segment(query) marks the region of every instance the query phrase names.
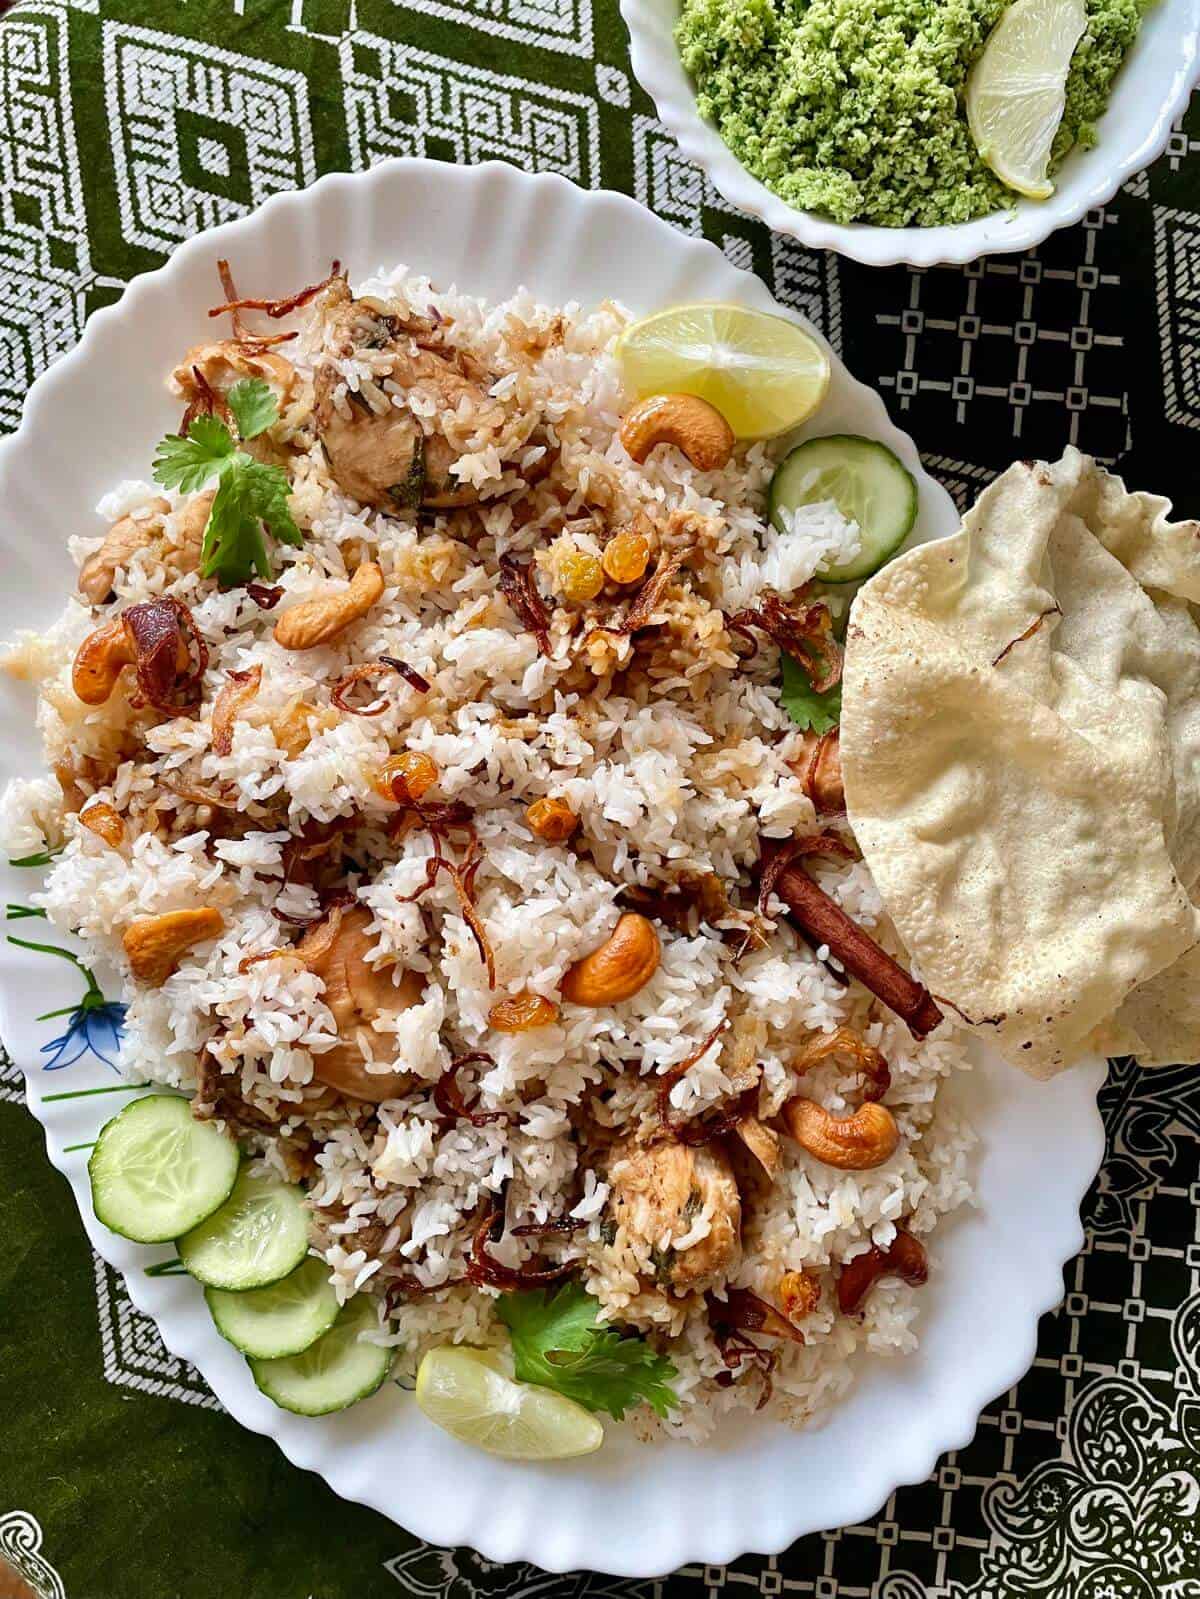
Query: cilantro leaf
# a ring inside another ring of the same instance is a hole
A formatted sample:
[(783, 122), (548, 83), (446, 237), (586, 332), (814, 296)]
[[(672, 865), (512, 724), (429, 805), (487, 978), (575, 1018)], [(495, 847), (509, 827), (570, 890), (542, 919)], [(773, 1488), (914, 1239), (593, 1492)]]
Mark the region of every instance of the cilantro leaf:
[(193, 420), (186, 437), (171, 433), (160, 441), (153, 463), (153, 477), (163, 487), (178, 488), (184, 493), (193, 493), (215, 474), (223, 473), (233, 461), (236, 451), (235, 443), (227, 427), (220, 419), (210, 416), (200, 416)]
[(672, 1362), (638, 1336), (622, 1336), (615, 1328), (598, 1322), (596, 1302), (579, 1283), (567, 1282), (550, 1297), (545, 1289), (504, 1295), (496, 1309), (510, 1331), (516, 1378), (556, 1390), (593, 1411), (604, 1411), (621, 1421), (626, 1410), (644, 1401), (662, 1418), (679, 1402), (669, 1382), (678, 1374)]
[(275, 398), (267, 383), (258, 377), (237, 381), (227, 392), (225, 400), (235, 420), (240, 437), (245, 440), (256, 437), (277, 421), (279, 413)]
[(266, 466), (239, 452), (234, 459), (234, 468), (222, 474), (206, 526), (202, 548), (201, 570), (204, 577), (216, 577), (227, 586), (248, 582), (254, 573), (267, 580), (274, 573), (262, 533), (263, 523), (277, 540), (298, 547), (302, 537), (289, 511), (287, 501), (289, 486), (285, 473), (278, 467)]
[(781, 667), (782, 675), (781, 704), (795, 723), (802, 729), (811, 729), (820, 735), (837, 725), (840, 720), (842, 694), (840, 682), (822, 693), (815, 692), (805, 669), (792, 657), (785, 652), (781, 652)]
[[(215, 477), (219, 481), (202, 541), (201, 568), (203, 577), (216, 577), (226, 588), (247, 582), (255, 574), (268, 581), (274, 573), (263, 534), (264, 526), (275, 540), (298, 547), (303, 539), (288, 507), (289, 484), (286, 472), (278, 466), (264, 464), (240, 450), (226, 422), (210, 414), (193, 418), (186, 436), (169, 434), (158, 444), (152, 473), (159, 484), (191, 494)], [(254, 438), (278, 418), (276, 399), (266, 384), (257, 378), (234, 383), (225, 398), (243, 439)]]

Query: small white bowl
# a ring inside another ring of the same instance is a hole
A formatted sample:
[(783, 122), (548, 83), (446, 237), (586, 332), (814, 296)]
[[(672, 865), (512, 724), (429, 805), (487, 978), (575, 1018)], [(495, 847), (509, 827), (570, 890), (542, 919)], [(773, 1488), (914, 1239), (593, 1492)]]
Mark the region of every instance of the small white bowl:
[(1072, 152), (1058, 173), (1056, 191), (1047, 201), (1018, 200), (1014, 208), (965, 223), (932, 227), (888, 228), (857, 223), (841, 224), (787, 204), (748, 172), (715, 130), (697, 111), (693, 84), (681, 63), (673, 33), (681, 10), (679, 0), (619, 0), (630, 35), (632, 69), (685, 156), (705, 172), (728, 202), (766, 222), (771, 229), (813, 247), (829, 249), (868, 265), (965, 263), (986, 254), (1022, 251), (1039, 244), (1055, 230), (1078, 222), (1089, 210), (1107, 202), (1130, 176), (1144, 168), (1164, 150), (1173, 122), (1181, 115), (1200, 76), (1200, 0), (1157, 0), (1146, 15), (1139, 36), (1117, 78), (1110, 104), (1099, 126), (1099, 142), (1092, 150)]

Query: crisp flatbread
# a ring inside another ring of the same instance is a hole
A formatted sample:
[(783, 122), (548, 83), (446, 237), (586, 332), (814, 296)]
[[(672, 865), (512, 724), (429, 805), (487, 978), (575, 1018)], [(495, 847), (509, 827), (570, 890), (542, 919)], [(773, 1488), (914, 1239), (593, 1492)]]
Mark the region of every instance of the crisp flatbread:
[(1148, 1058), (1200, 1059), (1200, 1008), (1192, 998), (1200, 917), (1190, 898), (1200, 879), (1200, 635), (1188, 601), (1200, 598), (1200, 529), (1167, 520), (1168, 502), (1127, 492), (1120, 481), (1071, 448), (1060, 462), (1017, 464), (987, 489), (953, 538), (917, 547), (877, 573), (856, 596), (847, 633), (840, 750), (849, 819), (895, 925), (927, 984), (990, 1036), (1007, 1057), (1035, 1076), (1051, 1076), (1098, 1042), (1119, 1039)]

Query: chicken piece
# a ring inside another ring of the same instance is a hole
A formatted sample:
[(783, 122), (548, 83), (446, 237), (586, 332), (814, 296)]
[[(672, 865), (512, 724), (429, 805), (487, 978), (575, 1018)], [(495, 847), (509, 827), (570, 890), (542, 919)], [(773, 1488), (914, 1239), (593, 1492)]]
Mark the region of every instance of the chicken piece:
[(329, 360), (318, 365), (314, 381), (315, 423), (334, 479), (346, 493), (361, 503), (387, 511), (459, 507), (477, 503), (479, 496), (474, 486), (459, 483), (449, 471), (459, 454), (435, 425), (437, 416), (457, 411), (464, 399), (472, 409), (487, 412), (490, 375), (472, 357), (445, 342), (444, 330), (425, 318), (393, 313), (374, 301), (353, 299), (343, 279), (332, 285), (326, 296), (325, 349), (330, 354), (347, 358), (357, 350), (386, 350), (390, 360), (389, 380), (421, 400), (421, 411), (434, 410), (434, 431), (427, 433), (411, 411), (394, 408), (378, 414), (361, 395), (346, 389), (347, 415), (333, 401), (343, 377)]
[(127, 565), (137, 552), (151, 544), (163, 532), (163, 520), (170, 512), (170, 503), (160, 498), (152, 502), (147, 515), (137, 518), (126, 516), (114, 523), (100, 546), (82, 563), (78, 578), (78, 590), (92, 606), (102, 605), (112, 598), (116, 570)]
[(215, 495), (216, 490), (205, 490), (190, 497), (177, 511), (174, 521), (174, 548), (171, 555), (171, 564), (182, 573), (190, 573), (199, 567), (204, 536)]
[[(741, 1200), (731, 1165), (723, 1152), (715, 1146), (692, 1147), (666, 1138), (648, 1144), (629, 1139), (614, 1146), (609, 1161), (612, 1219), (632, 1237), (650, 1245), (657, 1263), (659, 1282), (679, 1294), (703, 1290), (736, 1271), (741, 1255)], [(674, 1240), (690, 1234), (701, 1215), (710, 1222), (708, 1234), (683, 1250), (675, 1247)]]
[(375, 942), (367, 931), (373, 917), (365, 907), (338, 907), (321, 922), (309, 929), (294, 949), (309, 969), (325, 983), (323, 1000), (335, 1017), (341, 1042), (328, 1052), (314, 1054), (314, 1078), (350, 1098), (378, 1103), (408, 1091), (415, 1079), (407, 1072), (396, 1070), (381, 1073), (367, 1070), (364, 1043), (369, 1043), (371, 1023), (382, 1014), (400, 1012), (420, 1002), (424, 985), (421, 976), (407, 971), (396, 984), (391, 967), (369, 965), (368, 954)]
[(171, 375), (171, 389), (190, 402), (204, 396), (194, 374), (198, 371), (214, 394), (223, 397), (234, 383), (244, 378), (260, 378), (274, 389), (281, 405), (289, 398), (299, 376), (292, 362), (274, 351), (235, 340), (223, 340), (190, 348)]

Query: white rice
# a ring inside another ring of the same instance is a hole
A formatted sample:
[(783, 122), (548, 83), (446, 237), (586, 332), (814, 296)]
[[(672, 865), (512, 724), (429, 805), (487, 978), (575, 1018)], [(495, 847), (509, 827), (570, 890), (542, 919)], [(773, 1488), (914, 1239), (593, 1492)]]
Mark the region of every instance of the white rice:
[[(3, 810), (6, 847), (17, 856), (66, 840), (38, 899), (56, 925), (78, 931), (96, 956), (128, 972), (120, 937), (135, 918), (206, 903), (222, 911), (222, 936), (190, 953), (159, 989), (126, 982), (128, 1024), (120, 1066), (131, 1079), (193, 1089), (209, 1047), (246, 1103), (319, 1130), (310, 1188), (318, 1248), (343, 1298), (403, 1274), (429, 1288), (461, 1277), (480, 1207), (506, 1187), (509, 1219), (538, 1221), (567, 1212), (586, 1226), (565, 1242), (545, 1242), (550, 1258), (575, 1258), (607, 1314), (651, 1332), (676, 1362), (681, 1403), (667, 1430), (699, 1440), (724, 1412), (759, 1400), (753, 1376), (726, 1386), (702, 1300), (678, 1301), (646, 1288), (646, 1254), (606, 1242), (611, 1178), (582, 1130), (589, 1113), (614, 1131), (654, 1125), (656, 1076), (682, 1061), (726, 1018), (760, 1070), (764, 1118), (801, 1086), (790, 1062), (812, 1037), (851, 1024), (886, 1055), (894, 1078), (887, 1100), (903, 1135), (895, 1156), (874, 1170), (851, 1174), (820, 1164), (786, 1139), (781, 1176), (746, 1213), (744, 1259), (731, 1282), (775, 1301), (781, 1272), (808, 1269), (823, 1281), (822, 1306), (802, 1323), (806, 1344), (782, 1344), (769, 1413), (802, 1424), (846, 1391), (856, 1348), (887, 1356), (911, 1351), (921, 1292), (892, 1280), (875, 1288), (859, 1317), (836, 1313), (836, 1266), (904, 1226), (920, 1236), (969, 1196), (970, 1133), (937, 1099), (940, 1081), (967, 1064), (951, 1023), (923, 1046), (856, 984), (844, 989), (784, 925), (743, 959), (709, 927), (689, 936), (662, 929), (662, 966), (633, 1000), (601, 1010), (565, 1005), (553, 1026), (508, 1036), (487, 1025), (496, 999), (526, 989), (555, 1001), (566, 969), (613, 931), (622, 884), (656, 884), (679, 872), (713, 872), (748, 904), (760, 830), (781, 839), (814, 826), (813, 810), (788, 762), (800, 740), (779, 703), (773, 646), (737, 671), (720, 618), (774, 589), (787, 597), (807, 583), (822, 560), (857, 554), (859, 533), (829, 502), (798, 511), (783, 535), (763, 522), (774, 449), (754, 443), (720, 472), (702, 474), (671, 448), (634, 467), (617, 438), (626, 399), (612, 351), (623, 313), (540, 307), (523, 291), (495, 307), (397, 271), (379, 273), (362, 291), (435, 308), (497, 377), (491, 395), (534, 410), (571, 496), (518, 523), (510, 500), (494, 499), (466, 517), (394, 517), (359, 507), (336, 489), (315, 444), (294, 470), (303, 549), (275, 548), (284, 598), (273, 612), (140, 552), (118, 576), (116, 608), (170, 591), (190, 606), (210, 651), (203, 715), (164, 720), (131, 712), (119, 691), (104, 707), (86, 708), (70, 692), (71, 659), (96, 619), (76, 597), (46, 636), (19, 644), (15, 667), (36, 680), (48, 764), (72, 763), (79, 790), (138, 817), (169, 781), (230, 790), (258, 830), (218, 838), (212, 815), (180, 803), (171, 832), (142, 831), (115, 850), (76, 820), (54, 776), (12, 784)], [(599, 505), (609, 524), (678, 512), (713, 520), (674, 645), (657, 656), (651, 693), (610, 677), (586, 693), (568, 611), (556, 613), (548, 660), (498, 595), (497, 554), (544, 552), (565, 523)], [(243, 963), (291, 938), (278, 914), (315, 915), (314, 891), (282, 880), (289, 831), (357, 812), (369, 822), (356, 836), (354, 892), (372, 913), (377, 956), (424, 975), (422, 1003), (379, 1024), (369, 1043), (377, 1069), (404, 1068), (415, 1086), (377, 1111), (312, 1110), (314, 1071), (338, 1034), (319, 979), (293, 960)], [(398, 749), (426, 752), (440, 768), (438, 798), (469, 804), (485, 854), (478, 901), (496, 956), (494, 992), (447, 877), (413, 903), (432, 844), (422, 829), (392, 843), (372, 776)], [(301, 751), (282, 750), (269, 719), (297, 700), (327, 708), (331, 684), (351, 665), (397, 655), (430, 681), (429, 694), (394, 687), (380, 716), (330, 716)], [(380, 1330), (408, 1373), (434, 1342), (501, 1343), (492, 1291), (456, 1287), (407, 1302)], [(382, 564), (387, 591), (365, 620), (326, 647), (284, 652), (270, 632), (283, 609), (344, 579), (362, 558)], [(478, 1074), (479, 1107), (510, 1119), (442, 1130), (430, 1093), (452, 1057), (481, 1049), (493, 1058)], [(693, 1115), (745, 1086), (730, 1044), (697, 1061), (670, 1095), (678, 1115)], [(230, 671), (262, 667), (262, 687), (225, 757), (211, 749), (210, 702)], [(897, 947), (864, 865), (819, 866), (820, 883), (887, 946)], [(546, 794), (566, 800), (581, 821), (570, 845), (548, 845), (530, 834), (524, 807)], [(103, 498), (96, 537), (72, 541), (81, 560), (116, 517), (150, 515), (160, 489), (125, 481)], [(802, 1090), (837, 1112), (858, 1104), (855, 1074), (827, 1065), (805, 1076)], [(349, 358), (338, 367), (347, 386), (381, 407), (405, 404), (375, 369)], [(505, 465), (494, 443), (460, 457), (458, 479), (493, 488)], [(560, 329), (533, 363), (519, 361), (513, 333)], [(709, 1234), (710, 1216), (665, 1242), (679, 1252)], [(496, 1256), (517, 1263), (521, 1246), (506, 1237)], [(141, 751), (129, 751), (128, 729), (147, 729)], [(526, 471), (547, 446), (527, 449)]]

